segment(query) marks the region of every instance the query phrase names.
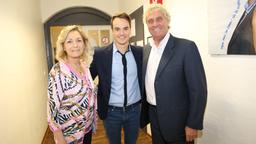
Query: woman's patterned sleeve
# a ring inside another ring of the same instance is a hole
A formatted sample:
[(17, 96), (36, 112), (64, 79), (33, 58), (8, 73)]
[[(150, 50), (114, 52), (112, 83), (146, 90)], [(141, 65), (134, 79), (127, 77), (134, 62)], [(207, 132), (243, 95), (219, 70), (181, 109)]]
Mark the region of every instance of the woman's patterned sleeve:
[(96, 133), (97, 125), (97, 118), (98, 120), (97, 113), (97, 94), (98, 88), (96, 84), (94, 87), (93, 93), (94, 97), (93, 95), (94, 99), (94, 117), (93, 126), (93, 130), (92, 128), (93, 133)]
[(61, 92), (59, 92), (58, 87), (58, 82), (56, 80), (56, 72), (52, 69), (50, 73), (49, 72), (48, 85), (48, 91), (47, 108), (47, 117), (48, 123), (50, 128), (53, 132), (61, 129), (61, 127), (59, 123), (58, 112), (59, 114), (60, 100), (60, 96)]

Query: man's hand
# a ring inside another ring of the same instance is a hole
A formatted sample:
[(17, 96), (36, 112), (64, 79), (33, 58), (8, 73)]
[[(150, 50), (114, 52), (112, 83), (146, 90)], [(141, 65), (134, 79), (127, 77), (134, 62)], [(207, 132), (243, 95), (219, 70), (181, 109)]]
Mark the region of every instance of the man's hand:
[(191, 129), (193, 128), (186, 127), (185, 130), (186, 137), (186, 141), (189, 142), (193, 141), (194, 139), (198, 137), (198, 134), (196, 129)]

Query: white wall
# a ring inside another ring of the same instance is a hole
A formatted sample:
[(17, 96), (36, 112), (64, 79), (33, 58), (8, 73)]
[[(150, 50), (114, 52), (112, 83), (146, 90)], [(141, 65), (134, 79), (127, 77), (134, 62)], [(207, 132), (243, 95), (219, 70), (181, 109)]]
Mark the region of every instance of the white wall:
[(207, 42), (212, 40), (208, 38), (208, 19), (207, 15), (208, 11), (208, 3), (204, 0), (189, 1), (171, 0), (164, 0), (164, 5), (167, 7), (171, 14), (171, 31), (173, 35), (193, 40), (196, 42), (202, 57), (208, 82), (208, 102), (206, 111), (204, 129), (202, 138), (198, 140), (197, 144), (250, 144), (255, 143), (256, 139), (255, 134), (256, 128), (255, 124), (256, 118), (255, 111), (256, 113), (256, 94), (255, 90), (256, 82), (256, 56), (221, 56), (208, 54), (209, 47)]
[(41, 0), (41, 6), (42, 20), (43, 24), (45, 22), (54, 15), (59, 12), (67, 8), (69, 8), (79, 6), (86, 6), (90, 7), (95, 8), (104, 12), (110, 15), (112, 15), (119, 11), (119, 0), (66, 0), (62, 1), (58, 0)]
[[(208, 102), (206, 110), (203, 135), (197, 142), (199, 144), (250, 144), (255, 143), (256, 139), (255, 134), (256, 128), (255, 124), (256, 118), (254, 114), (256, 110), (256, 92), (254, 92), (256, 84), (256, 56), (218, 56), (209, 54), (209, 44), (210, 38), (208, 41), (208, 3), (204, 0), (189, 1), (171, 0), (164, 0), (164, 5), (169, 11), (171, 15), (171, 27), (170, 32), (175, 36), (189, 39), (195, 41), (199, 49), (205, 68), (208, 84)], [(141, 6), (141, 1), (137, 1), (123, 0), (120, 4), (120, 10), (130, 13)], [(148, 5), (148, 0), (143, 0), (144, 11)], [(145, 24), (145, 37), (149, 36), (149, 33)]]
[[(189, 1), (171, 0), (163, 0), (165, 5), (171, 13), (171, 33), (175, 36), (190, 39), (195, 41), (201, 54), (205, 68), (208, 84), (208, 102), (205, 117), (205, 126), (202, 137), (198, 140), (197, 144), (250, 144), (256, 141), (255, 133), (256, 129), (255, 123), (256, 119), (255, 110), (256, 112), (256, 96), (254, 87), (256, 86), (256, 65), (256, 56), (223, 56), (209, 55), (208, 52), (209, 47), (208, 32), (208, 3), (204, 0)], [(123, 11), (130, 13), (140, 6), (142, 1), (130, 0), (122, 0), (122, 2), (115, 0), (77, 0), (75, 1), (41, 0), (42, 23), (59, 11), (68, 7), (79, 6), (90, 6), (101, 10), (111, 15), (112, 15), (119, 11)], [(148, 0), (143, 0), (144, 7), (148, 5)], [(147, 37), (149, 34), (146, 27), (144, 29)]]
[(0, 98), (1, 96), (0, 107), (1, 112), (0, 127), (0, 144), (40, 144), (43, 137), (47, 126), (46, 119), (46, 102), (47, 72), (45, 52), (43, 36), (43, 26), (41, 22), (40, 7), (40, 0), (9, 0), (7, 1), (1, 1), (0, 8), (0, 17), (1, 21), (0, 26), (1, 30), (0, 41), (1, 46), (0, 60), (1, 71), (0, 72), (0, 87), (1, 91)]
[(130, 14), (143, 5), (143, 0), (122, 0), (122, 2), (120, 2), (119, 7), (120, 7), (120, 11), (123, 11), (127, 13), (128, 14)]

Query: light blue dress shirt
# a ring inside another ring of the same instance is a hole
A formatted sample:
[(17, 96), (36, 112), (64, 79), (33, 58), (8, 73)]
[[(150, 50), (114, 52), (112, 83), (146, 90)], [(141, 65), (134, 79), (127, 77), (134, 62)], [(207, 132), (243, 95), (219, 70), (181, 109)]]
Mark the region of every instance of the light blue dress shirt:
[[(123, 70), (122, 57), (117, 48), (114, 42), (113, 45), (113, 52), (112, 69), (111, 88), (110, 96), (109, 105), (114, 106), (123, 107), (124, 103), (124, 79)], [(135, 59), (131, 50), (130, 45), (128, 49), (129, 50), (125, 55), (127, 62), (127, 105), (130, 105), (137, 102), (141, 99), (141, 97), (138, 79), (137, 70), (137, 65)]]

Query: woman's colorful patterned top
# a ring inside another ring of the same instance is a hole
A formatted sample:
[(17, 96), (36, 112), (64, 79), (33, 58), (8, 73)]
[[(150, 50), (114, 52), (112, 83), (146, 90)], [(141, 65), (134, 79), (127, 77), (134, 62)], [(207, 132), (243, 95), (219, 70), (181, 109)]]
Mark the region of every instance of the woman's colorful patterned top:
[(47, 111), (47, 117), (50, 128), (53, 132), (57, 130), (62, 130), (65, 139), (67, 143), (74, 142), (79, 143), (83, 141), (83, 138), (85, 134), (92, 130), (95, 132), (96, 127), (96, 108), (97, 110), (96, 101), (96, 91), (94, 85), (88, 66), (84, 68), (85, 73), (83, 76), (75, 72), (73, 68), (66, 63), (60, 62), (53, 66), (49, 74), (48, 92)]

